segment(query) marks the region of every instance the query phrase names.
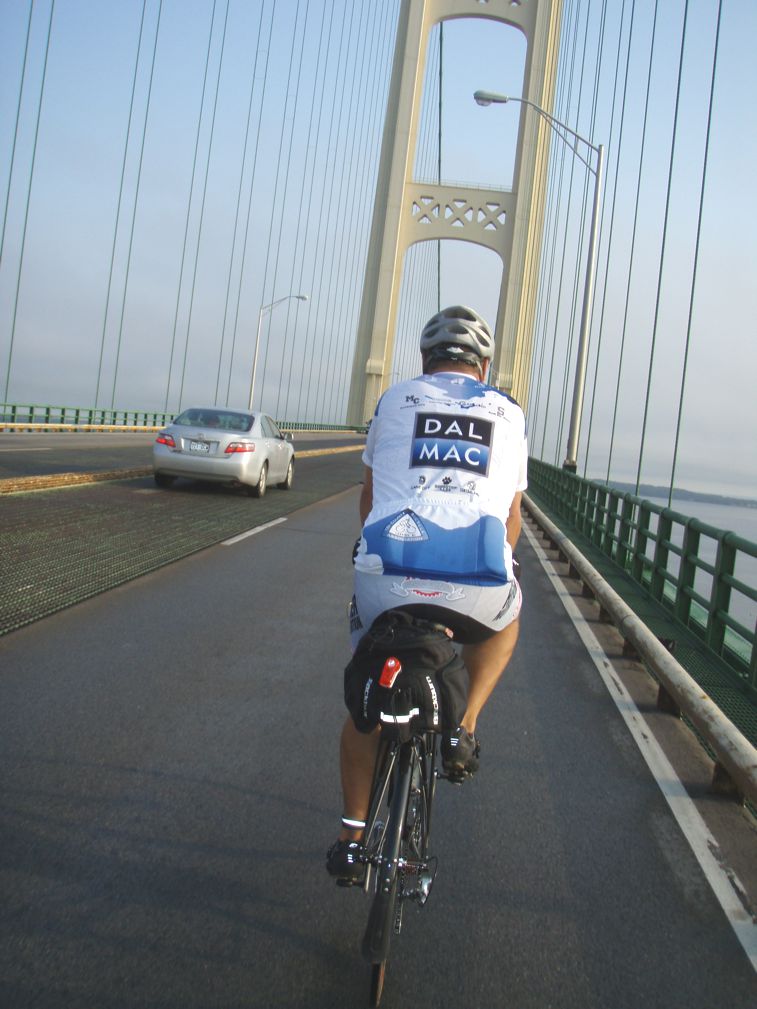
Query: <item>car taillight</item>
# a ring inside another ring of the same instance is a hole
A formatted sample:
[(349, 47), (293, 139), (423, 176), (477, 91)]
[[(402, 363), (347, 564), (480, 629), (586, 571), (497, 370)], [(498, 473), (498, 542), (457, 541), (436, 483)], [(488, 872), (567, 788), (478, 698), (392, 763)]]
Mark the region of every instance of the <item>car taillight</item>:
[(250, 442), (232, 442), (225, 448), (225, 454), (254, 452), (256, 447), (254, 443)]
[(162, 432), (157, 436), (156, 441), (158, 443), (163, 444), (169, 447), (175, 448), (175, 442), (173, 438), (169, 433)]

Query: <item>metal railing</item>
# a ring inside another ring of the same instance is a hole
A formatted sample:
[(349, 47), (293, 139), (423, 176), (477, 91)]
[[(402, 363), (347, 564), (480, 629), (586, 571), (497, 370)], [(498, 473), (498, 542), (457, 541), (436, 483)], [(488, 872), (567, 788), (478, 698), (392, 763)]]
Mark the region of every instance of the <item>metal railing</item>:
[(0, 404), (0, 425), (15, 428), (27, 426), (65, 427), (161, 427), (170, 422), (175, 414), (162, 412), (144, 411), (113, 410), (102, 408), (88, 408), (40, 405)]
[[(104, 429), (158, 429), (170, 423), (175, 416), (174, 412), (119, 410), (41, 405), (0, 404), (0, 430)], [(283, 429), (290, 431), (303, 431), (346, 432), (363, 431), (363, 427), (303, 421), (277, 420), (277, 424)]]
[(735, 533), (721, 529), (658, 504), (599, 482), (586, 480), (567, 471), (532, 458), (529, 462), (529, 488), (552, 513), (567, 523), (633, 578), (675, 621), (689, 630), (733, 671), (754, 700), (757, 696), (757, 651), (755, 647), (755, 626), (757, 622), (757, 545)]

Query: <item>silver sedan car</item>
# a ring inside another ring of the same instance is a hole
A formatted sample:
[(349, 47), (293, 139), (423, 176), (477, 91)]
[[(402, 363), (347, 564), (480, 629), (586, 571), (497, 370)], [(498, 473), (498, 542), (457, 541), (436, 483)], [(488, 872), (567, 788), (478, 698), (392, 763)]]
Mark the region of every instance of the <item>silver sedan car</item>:
[(291, 434), (284, 434), (270, 417), (263, 414), (216, 407), (186, 409), (159, 433), (153, 445), (153, 469), (155, 482), (160, 487), (168, 487), (178, 478), (224, 483), (234, 486), (243, 486), (253, 497), (263, 497), (270, 482), (286, 490), (292, 487), (294, 468), (294, 451)]

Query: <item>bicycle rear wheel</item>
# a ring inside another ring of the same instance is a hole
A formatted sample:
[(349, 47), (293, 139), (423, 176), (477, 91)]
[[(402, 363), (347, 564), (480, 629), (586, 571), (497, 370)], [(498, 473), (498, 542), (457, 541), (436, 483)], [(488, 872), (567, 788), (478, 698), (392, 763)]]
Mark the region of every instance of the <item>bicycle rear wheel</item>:
[(375, 891), (362, 944), (362, 955), (372, 964), (371, 983), (371, 1006), (378, 1006), (382, 992), (391, 937), (398, 928), (401, 909), (399, 902), (399, 862), (405, 829), (409, 792), (416, 759), (412, 745), (404, 744), (391, 768), (392, 781), (386, 826), (382, 833), (375, 856)]
[(369, 1005), (372, 1009), (376, 1009), (379, 1005), (383, 991), (386, 968), (386, 961), (371, 965), (371, 979)]

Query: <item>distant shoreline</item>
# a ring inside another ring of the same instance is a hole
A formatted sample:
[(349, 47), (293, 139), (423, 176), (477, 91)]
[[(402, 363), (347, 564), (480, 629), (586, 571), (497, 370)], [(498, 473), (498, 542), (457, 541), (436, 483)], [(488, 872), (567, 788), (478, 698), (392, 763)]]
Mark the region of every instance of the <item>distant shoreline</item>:
[[(692, 491), (684, 489), (675, 489), (673, 495), (673, 501), (683, 501), (687, 500), (726, 506), (733, 506), (757, 509), (757, 500), (709, 493)], [(642, 497), (646, 496), (668, 498), (669, 488), (661, 485), (641, 484), (637, 493), (635, 484), (611, 481), (610, 485), (613, 489), (634, 494)]]

